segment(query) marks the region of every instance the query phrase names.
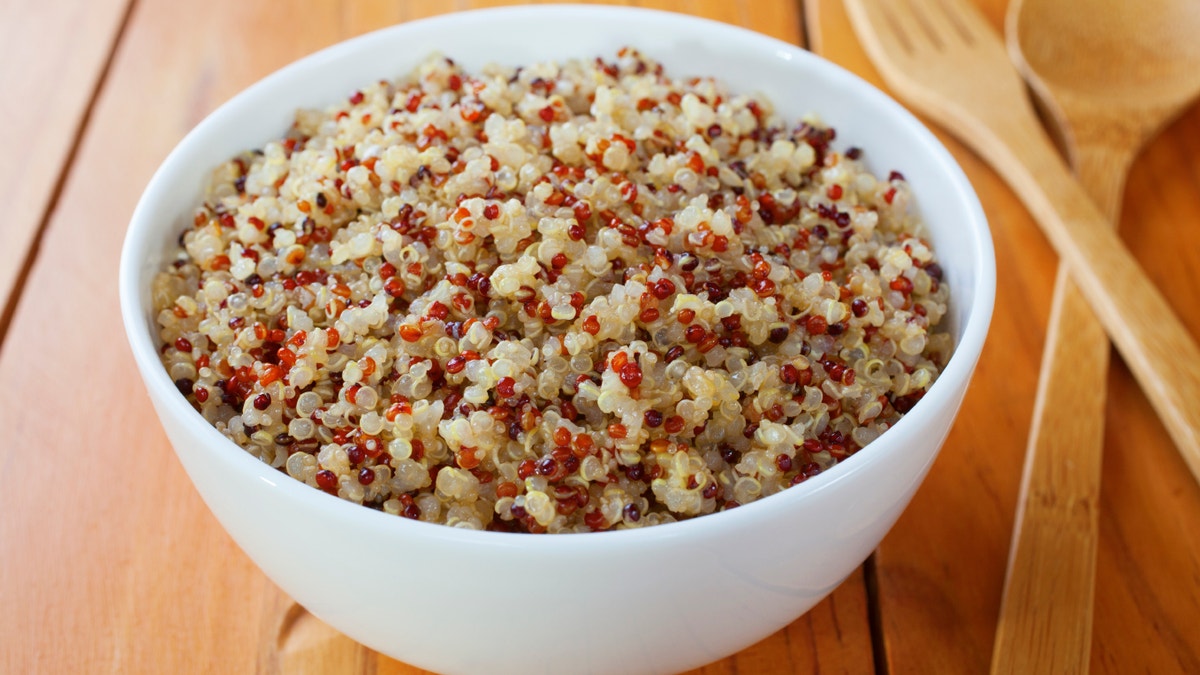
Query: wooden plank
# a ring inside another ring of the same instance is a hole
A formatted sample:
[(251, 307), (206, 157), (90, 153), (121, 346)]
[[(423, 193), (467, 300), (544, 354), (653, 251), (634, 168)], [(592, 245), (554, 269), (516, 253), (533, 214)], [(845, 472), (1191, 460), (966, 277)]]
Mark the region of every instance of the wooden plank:
[[(303, 11), (281, 13), (274, 3), (227, 0), (199, 3), (143, 0), (137, 4), (36, 259), (0, 360), (0, 506), (0, 601), (7, 610), (0, 617), (0, 672), (360, 672), (411, 673), (419, 671), (360, 647), (299, 609), (261, 574), (219, 527), (190, 485), (158, 427), (125, 346), (114, 281), (126, 219), (154, 168), (187, 130), (221, 102), (256, 79), (303, 55), (366, 30), (477, 3), (426, 0), (400, 3), (323, 0), (305, 3)], [(864, 577), (857, 572), (823, 603), (783, 631), (702, 673), (823, 671), (856, 673), (870, 670), (872, 662)], [(659, 7), (725, 18), (796, 43), (801, 36), (793, 0), (727, 3), (682, 1), (654, 3)]]
[(0, 230), (0, 343), (3, 337), (11, 303), (19, 292), (19, 282), (33, 249), (85, 116), (131, 0), (99, 0), (83, 3), (66, 0), (45, 0), (37, 2), (0, 2), (0, 87), (4, 92), (0, 110), (0, 198), (8, 210)]
[[(338, 39), (333, 3), (308, 7), (305, 21), (292, 24), (273, 41), (252, 40), (276, 11), (265, 3), (186, 4), (139, 2), (96, 107), (29, 279), (0, 360), (0, 396), (6, 438), (0, 450), (0, 513), (0, 596), (8, 610), (0, 620), (5, 643), (0, 672), (182, 671), (225, 672), (243, 670), (258, 659), (256, 640), (229, 640), (231, 634), (257, 635), (263, 597), (275, 590), (211, 518), (168, 449), (124, 346), (115, 283), (120, 245), (128, 215), (153, 170), (183, 133), (221, 101), (267, 72)], [(229, 26), (242, 29), (241, 50), (230, 50)], [(67, 410), (71, 424), (58, 422)]]
[[(1053, 254), (1015, 197), (977, 158), (943, 134), (942, 138), (970, 176), (992, 224), (998, 261), (999, 290), (990, 338), (959, 419), (925, 484), (877, 554), (879, 605), (888, 672), (983, 672), (989, 663), (1020, 474), (1053, 279)], [(1110, 373), (1091, 668), (1096, 673), (1200, 673), (1200, 633), (1193, 629), (1200, 616), (1200, 490), (1128, 371), (1118, 360)], [(1156, 141), (1136, 163), (1126, 193), (1122, 228), (1128, 245), (1159, 287), (1166, 290), (1189, 331), (1200, 335), (1200, 291), (1192, 271), (1200, 261), (1200, 231), (1179, 224), (1200, 220), (1200, 110), (1193, 109)], [(810, 0), (808, 18), (815, 50), (879, 85), (879, 77), (859, 46), (839, 1)], [(978, 0), (998, 30), (1002, 25), (1006, 0)]]

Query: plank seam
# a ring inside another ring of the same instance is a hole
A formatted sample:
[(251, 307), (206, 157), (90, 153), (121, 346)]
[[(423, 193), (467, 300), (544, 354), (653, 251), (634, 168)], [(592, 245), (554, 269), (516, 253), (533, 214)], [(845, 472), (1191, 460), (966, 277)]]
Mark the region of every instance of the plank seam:
[(810, 34), (809, 25), (806, 14), (806, 4), (805, 0), (795, 0), (797, 21), (799, 25), (799, 31), (800, 45), (805, 49), (816, 52), (816, 46), (813, 41), (814, 36)]
[(882, 613), (880, 605), (880, 597), (876, 556), (878, 552), (873, 552), (864, 563), (863, 570), (868, 611), (868, 617), (874, 665), (874, 672), (878, 675), (890, 675), (889, 661), (886, 652)]

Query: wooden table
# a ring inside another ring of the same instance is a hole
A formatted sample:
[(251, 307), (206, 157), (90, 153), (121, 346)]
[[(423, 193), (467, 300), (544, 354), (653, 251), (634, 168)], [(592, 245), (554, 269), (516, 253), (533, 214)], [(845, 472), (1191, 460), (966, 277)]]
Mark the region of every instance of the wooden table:
[[(352, 642), (305, 613), (281, 636), (281, 621), (294, 605), (252, 565), (209, 515), (172, 454), (134, 371), (120, 324), (115, 279), (120, 244), (132, 208), (155, 167), (189, 128), (234, 92), (303, 54), (375, 28), (428, 15), (498, 3), (462, 0), (318, 0), (290, 3), (244, 0), (176, 3), (170, 0), (28, 0), (0, 4), (0, 196), (8, 207), (0, 227), (0, 614), (0, 672), (416, 672)], [(961, 415), (925, 485), (871, 560), (826, 600), (782, 632), (701, 672), (982, 672), (989, 663), (1056, 262), (1054, 254), (1014, 195), (980, 160), (943, 135), (975, 185), (993, 226), (1000, 285), (991, 335)], [(1119, 359), (1110, 376), (1092, 667), (1095, 672), (1200, 673), (1200, 491)], [(1122, 233), (1153, 279), (1164, 289), (1195, 336), (1200, 329), (1200, 108), (1193, 108), (1148, 149), (1135, 167), (1125, 199)], [(801, 43), (878, 84), (837, 0), (634, 0), (628, 3), (704, 15)], [(1007, 0), (978, 0), (999, 28)]]

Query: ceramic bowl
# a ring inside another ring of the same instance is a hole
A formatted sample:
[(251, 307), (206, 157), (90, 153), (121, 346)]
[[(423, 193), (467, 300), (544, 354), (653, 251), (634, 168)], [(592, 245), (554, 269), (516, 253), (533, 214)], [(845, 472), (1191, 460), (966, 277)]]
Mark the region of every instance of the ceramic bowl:
[[(574, 6), (537, 6), (461, 13), (395, 26), (333, 46), (277, 71), (222, 105), (182, 140), (154, 175), (131, 218), (120, 267), (120, 293), (125, 329), (155, 410), (192, 482), (223, 527), (275, 583), (316, 616), (361, 643), (410, 664), (445, 673), (627, 673), (680, 671), (728, 656), (783, 628), (827, 595), (859, 566), (885, 535), (918, 488), (951, 427), (984, 342), (995, 293), (993, 252), (985, 217), (969, 182), (947, 150), (904, 108), (852, 74), (790, 44), (721, 23), (647, 10)], [(403, 75), (429, 53), (438, 50), (474, 70), (491, 61), (512, 64), (613, 54), (624, 45), (636, 46), (675, 75), (714, 75), (741, 92), (766, 94), (786, 118), (814, 113), (837, 130), (837, 147), (860, 146), (873, 173), (898, 169), (907, 177), (953, 292), (948, 320), (957, 348), (940, 378), (911, 412), (866, 449), (804, 484), (741, 508), (659, 527), (591, 534), (538, 536), (463, 530), (390, 516), (319, 492), (256, 460), (218, 433), (180, 396), (159, 361), (149, 286), (201, 198), (205, 177), (217, 163), (284, 133), (297, 108), (331, 104), (360, 83)]]

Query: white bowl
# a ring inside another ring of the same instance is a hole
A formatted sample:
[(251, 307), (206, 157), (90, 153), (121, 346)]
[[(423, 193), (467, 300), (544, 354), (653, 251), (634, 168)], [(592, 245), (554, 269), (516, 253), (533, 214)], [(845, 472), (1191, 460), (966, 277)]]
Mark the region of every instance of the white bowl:
[[(212, 113), (179, 144), (155, 174), (136, 208), (125, 242), (120, 271), (120, 294), (126, 332), (154, 407), (188, 475), (221, 524), (274, 582), (319, 618), (373, 649), (423, 668), (450, 673), (624, 673), (680, 671), (722, 658), (778, 631), (827, 595), (870, 554), (906, 506), (931, 465), (955, 417), (984, 342), (995, 294), (994, 257), (985, 217), (969, 183), (951, 156), (927, 129), (891, 99), (842, 69), (794, 46), (724, 24), (667, 13), (620, 8), (540, 6), (461, 13), (401, 25), (344, 42), (290, 65), (249, 88)], [(914, 409), (878, 440), (843, 463), (791, 490), (730, 511), (653, 528), (580, 535), (538, 536), (462, 530), (390, 516), (329, 496), (263, 464), (223, 437), (179, 395), (160, 362), (148, 287), (202, 196), (201, 187), (212, 166), (283, 133), (298, 107), (330, 104), (365, 82), (402, 75), (431, 51), (441, 51), (472, 70), (491, 60), (509, 64), (613, 54), (623, 45), (636, 45), (675, 75), (715, 75), (745, 93), (763, 92), (792, 120), (812, 111), (838, 130), (838, 146), (860, 145), (873, 172), (903, 171), (932, 236), (953, 295), (948, 321), (957, 349), (939, 379)]]

